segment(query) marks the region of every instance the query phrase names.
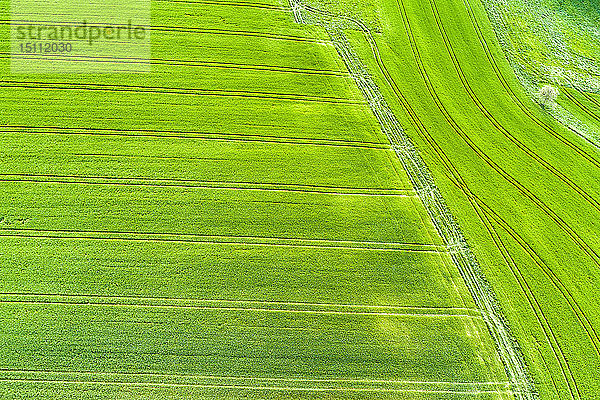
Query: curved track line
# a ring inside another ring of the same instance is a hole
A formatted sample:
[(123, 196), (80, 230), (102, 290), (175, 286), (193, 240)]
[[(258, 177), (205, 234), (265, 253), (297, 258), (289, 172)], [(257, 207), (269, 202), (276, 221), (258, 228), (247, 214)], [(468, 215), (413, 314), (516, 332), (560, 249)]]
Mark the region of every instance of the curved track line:
[[(566, 89), (562, 91), (570, 101), (574, 104), (587, 115), (593, 119), (600, 123), (600, 115), (596, 114), (585, 105), (571, 93), (570, 92), (568, 88), (564, 88)], [(579, 90), (577, 90), (578, 93), (583, 94), (583, 92)]]
[(454, 66), (456, 72), (464, 88), (473, 102), (484, 116), (494, 127), (499, 132), (517, 146), (521, 150), (536, 162), (567, 185), (589, 204), (600, 212), (600, 203), (564, 174), (509, 132), (489, 111), (481, 101), (471, 86), (463, 70), (456, 54), (453, 48), (449, 37), (442, 22), (435, 0), (429, 0), (436, 23), (446, 49)]
[[(480, 219), (490, 234), (493, 240), (495, 238), (489, 229), (489, 225), (481, 218), (478, 208), (484, 202), (479, 202), (479, 204), (474, 204), (473, 199), (477, 197), (467, 188), (466, 184), (456, 169), (451, 163), (449, 159), (436, 143), (433, 147), (441, 158), (443, 162), (444, 158), (447, 160), (446, 167), (456, 178), (458, 175), (460, 183), (456, 183), (454, 179), (450, 180), (460, 188), (467, 197), (475, 211), (480, 217)], [(569, 366), (557, 340), (551, 340), (544, 328), (545, 334), (549, 344), (555, 353), (560, 365), (566, 382), (573, 399), (574, 393), (571, 384), (572, 381), (578, 395), (579, 393), (576, 384)], [(414, 38), (411, 30), (406, 12), (402, 3), (398, 2), (399, 7), (402, 14), (406, 30), (409, 37), (415, 58), (420, 68), (422, 63)], [(543, 328), (544, 325), (538, 316), (538, 321)], [(555, 339), (554, 333), (550, 330), (551, 336)], [(501, 247), (497, 249), (502, 252)], [(560, 356), (556, 353), (558, 349)], [(534, 292), (530, 292), (532, 296)], [(506, 264), (510, 267), (511, 264)], [(496, 244), (498, 243), (494, 240)]]
[[(599, 357), (600, 355), (600, 338), (589, 320), (573, 296), (554, 273), (547, 265), (540, 265), (541, 258), (536, 254), (538, 260), (534, 260), (559, 291), (569, 304), (589, 338)], [(441, 22), (441, 18), (434, 0), (429, 0), (439, 29), (445, 42), (446, 48), (455, 66), (456, 71), (459, 75), (464, 87), (468, 91), (471, 98), (478, 106), (482, 113), (486, 114), (486, 118), (492, 122), (503, 135), (509, 138), (512, 137), (494, 118), (485, 108), (480, 102), (471, 88), (454, 52), (449, 39)], [(593, 199), (558, 171), (551, 171), (579, 193), (591, 204), (600, 212), (600, 204)], [(545, 166), (547, 169), (551, 170), (551, 166), (541, 158), (538, 159), (533, 152), (523, 145), (522, 149)], [(512, 141), (520, 147), (519, 142), (515, 137)]]
[(483, 225), (486, 229), (496, 248), (500, 253), (505, 263), (511, 271), (521, 290), (525, 295), (530, 307), (534, 314), (537, 322), (541, 329), (561, 369), (562, 374), (573, 399), (572, 388), (572, 384), (577, 389), (578, 397), (580, 399), (579, 392), (572, 371), (558, 340), (555, 333), (553, 332), (547, 317), (541, 307), (532, 290), (518, 266), (510, 254), (504, 243), (494, 227), (491, 220), (500, 221), (502, 220), (484, 203), (479, 200), (467, 189), (464, 193), (473, 197), (476, 203), (475, 211)]
[[(381, 62), (377, 49), (372, 45), (374, 56), (379, 65), (386, 79), (396, 95), (398, 99), (410, 118), (417, 131), (432, 147), (445, 168), (454, 178), (450, 179), (465, 195), (473, 208), (486, 228), (489, 227), (481, 217), (478, 204), (473, 201), (473, 197), (466, 187), (466, 184), (452, 163), (439, 146), (428, 133), (424, 125), (420, 120), (406, 99), (399, 90), (397, 86)], [(407, 25), (406, 15), (403, 9), (403, 5), (399, 4), (399, 7), (403, 16), (403, 20), (408, 35), (412, 34)], [(413, 47), (413, 54), (419, 64), (418, 50), (414, 48), (414, 39), (411, 38), (411, 47)], [(570, 386), (570, 382), (567, 377), (562, 363), (559, 364), (563, 370), (563, 374), (568, 385)], [(557, 353), (549, 337), (547, 336), (548, 343), (555, 353)], [(454, 182), (456, 178), (461, 183)], [(540, 326), (544, 327), (540, 319)], [(563, 357), (562, 350), (558, 349)]]
[[(475, 198), (479, 205), (484, 208), (483, 213), (487, 222), (483, 221), (496, 247), (503, 257), (505, 261), (526, 297), (543, 332), (552, 350), (561, 370), (571, 396), (574, 400), (574, 393), (579, 400), (581, 397), (579, 389), (570, 365), (556, 335), (553, 330), (546, 315), (543, 311), (539, 302), (536, 298), (533, 291), (527, 282), (525, 277), (512, 257), (509, 253), (504, 243), (496, 231), (491, 222), (490, 218), (500, 225), (511, 236), (513, 231), (511, 227), (484, 203)], [(519, 240), (518, 244), (522, 249), (527, 250), (523, 243)], [(512, 239), (517, 239), (514, 235)], [(535, 259), (533, 261), (537, 263)]]
[[(490, 122), (506, 137), (510, 139), (525, 152), (570, 186), (599, 211), (600, 211), (600, 204), (571, 181), (565, 176), (554, 168), (515, 138), (505, 129), (501, 126), (479, 100), (470, 85), (453, 50), (448, 36), (442, 24), (440, 15), (434, 0), (429, 0), (434, 14), (439, 31), (443, 38), (445, 45), (463, 85), (473, 101)], [(542, 270), (569, 303), (580, 323), (586, 332), (594, 347), (599, 357), (600, 355), (600, 339), (593, 326), (572, 295), (550, 268), (546, 266)]]
[[(436, 90), (428, 75), (417, 49), (415, 56), (422, 77), (435, 104), (453, 130), (457, 133), (478, 157), (494, 170), (506, 181), (526, 197), (534, 204), (557, 225), (562, 230), (570, 237), (574, 244), (582, 250), (599, 269), (600, 267), (600, 255), (586, 242), (560, 217), (544, 202), (507, 172), (495, 162), (478, 146), (473, 141), (463, 130), (457, 123), (446, 109), (438, 95)], [(409, 29), (410, 37), (415, 42), (413, 49), (416, 49), (416, 42), (411, 31)], [(410, 24), (407, 28), (410, 29)]]
[(587, 152), (558, 133), (549, 125), (534, 115), (532, 111), (522, 101), (505, 78), (492, 53), (486, 41), (480, 25), (475, 15), (469, 0), (464, 0), (470, 19), (478, 37), (480, 43), (485, 52), (489, 62), (492, 66), (497, 77), (513, 101), (522, 111), (526, 115), (535, 123), (562, 143), (566, 145), (579, 154), (583, 158), (598, 168), (600, 168), (600, 161), (591, 154)]
[(599, 100), (595, 98), (584, 90), (576, 89), (579, 93), (589, 101), (595, 105), (599, 107), (600, 107), (600, 100)]

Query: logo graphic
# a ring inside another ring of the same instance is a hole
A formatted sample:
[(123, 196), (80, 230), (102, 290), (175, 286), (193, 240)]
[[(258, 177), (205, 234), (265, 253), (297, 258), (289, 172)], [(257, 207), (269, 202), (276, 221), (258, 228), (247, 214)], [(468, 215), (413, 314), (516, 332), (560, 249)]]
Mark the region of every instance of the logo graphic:
[(92, 2), (83, 2), (79, 0), (11, 0), (11, 72), (17, 74), (44, 73), (95, 73), (150, 72), (150, 45), (151, 41), (150, 12), (150, 0), (96, 0)]

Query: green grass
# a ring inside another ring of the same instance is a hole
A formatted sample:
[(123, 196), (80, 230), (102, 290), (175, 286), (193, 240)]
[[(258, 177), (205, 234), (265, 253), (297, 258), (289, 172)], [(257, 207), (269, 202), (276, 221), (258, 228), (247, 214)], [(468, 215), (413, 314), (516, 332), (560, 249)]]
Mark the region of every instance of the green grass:
[(558, 104), (582, 122), (594, 132), (600, 132), (600, 102), (592, 94), (583, 92), (567, 87), (562, 87), (560, 96), (557, 99)]
[[(158, 242), (127, 240), (113, 241), (110, 255), (92, 239), (62, 239), (6, 238), (2, 239), (7, 250), (1, 261), (16, 267), (3, 278), (6, 293), (63, 293), (174, 298), (274, 301), (345, 304), (361, 304), (372, 306), (472, 307), (472, 301), (463, 293), (453, 288), (460, 285), (460, 279), (456, 271), (450, 268), (449, 256), (414, 252), (292, 247), (261, 246), (239, 243), (218, 244), (162, 241)], [(48, 253), (56, 250), (57, 256), (49, 260)], [(323, 281), (326, 276), (336, 276), (337, 280)]]
[[(258, 141), (230, 140), (221, 136), (211, 141), (209, 137), (184, 137), (167, 140), (161, 137), (116, 136), (106, 132), (102, 135), (59, 135), (16, 132), (3, 134), (0, 139), (2, 147), (14, 156), (3, 161), (4, 174), (60, 175), (67, 176), (101, 176), (112, 177), (127, 176), (166, 180), (196, 180), (200, 177), (206, 182), (258, 183), (279, 185), (318, 186), (313, 189), (307, 186), (304, 190), (328, 190), (327, 186), (341, 188), (380, 189), (410, 189), (410, 183), (397, 158), (383, 146), (357, 147), (352, 144), (336, 143), (313, 143), (299, 144), (293, 141), (274, 143)], [(319, 163), (334, 166), (334, 172), (325, 168), (315, 168)]]
[[(2, 26), (0, 105), (2, 113), (0, 143), (0, 320), (0, 398), (147, 399), (212, 398), (402, 399), (453, 400), (466, 397), (489, 400), (512, 399), (505, 373), (483, 319), (394, 152), (323, 29), (294, 23), (293, 14), (276, 3), (260, 9), (237, 3), (202, 4), (153, 1), (153, 26), (179, 26), (189, 32), (153, 31), (151, 72), (146, 74), (32, 74), (10, 75), (6, 24)], [(140, 60), (115, 60), (115, 66)]]
[[(599, 156), (597, 149), (545, 116), (527, 97), (499, 49), (480, 2), (470, 2), (482, 35), (479, 39), (464, 2), (436, 0), (437, 13), (428, 2), (403, 1), (417, 51), (413, 51), (398, 1), (379, 2), (383, 33), (376, 36), (382, 61), (398, 87), (395, 94), (381, 73), (370, 48), (360, 33), (348, 32), (354, 46), (364, 60), (433, 172), (452, 211), (457, 217), (500, 301), (508, 321), (522, 348), (542, 398), (592, 398), (600, 389), (597, 377), (600, 317), (597, 301), (599, 276), (598, 205), (600, 186)], [(421, 125), (417, 125), (399, 101), (401, 92)], [(488, 46), (496, 70), (484, 50), (484, 45)], [(445, 44), (442, 32), (446, 35), (449, 49)], [(421, 71), (430, 84), (428, 89)]]
[(508, 1), (498, 0), (485, 0), (484, 4), (498, 13), (503, 22), (503, 27), (497, 26), (503, 31), (498, 33), (507, 40), (507, 49), (513, 62), (523, 67), (524, 77), (532, 82), (539, 83), (553, 82), (557, 84), (575, 84), (579, 87), (593, 88), (598, 89), (598, 70), (594, 60), (600, 56), (600, 50), (597, 39), (597, 26), (600, 21), (598, 11), (598, 1), (546, 0), (535, 1), (525, 0)]
[(520, 80), (532, 97), (541, 104), (538, 93), (541, 87), (548, 84), (561, 88), (562, 93), (557, 103), (552, 103), (547, 111), (560, 122), (592, 142), (598, 147), (600, 131), (595, 117), (590, 122), (590, 114), (598, 115), (600, 107), (596, 104), (591, 107), (583, 106), (567, 94), (568, 88), (578, 90), (589, 96), (600, 91), (598, 63), (600, 52), (597, 27), (599, 22), (598, 2), (594, 0), (582, 1), (560, 0), (515, 0), (511, 1), (497, 0), (482, 0), (486, 7), (490, 12), (496, 35), (500, 38), (506, 55)]

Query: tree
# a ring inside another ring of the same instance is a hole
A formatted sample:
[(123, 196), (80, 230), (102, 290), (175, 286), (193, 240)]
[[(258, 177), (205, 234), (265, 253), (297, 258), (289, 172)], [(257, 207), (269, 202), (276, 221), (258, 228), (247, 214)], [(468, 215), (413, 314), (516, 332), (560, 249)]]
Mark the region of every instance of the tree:
[(540, 89), (538, 94), (541, 102), (543, 106), (548, 106), (552, 105), (558, 96), (560, 91), (556, 88), (550, 85), (545, 85)]

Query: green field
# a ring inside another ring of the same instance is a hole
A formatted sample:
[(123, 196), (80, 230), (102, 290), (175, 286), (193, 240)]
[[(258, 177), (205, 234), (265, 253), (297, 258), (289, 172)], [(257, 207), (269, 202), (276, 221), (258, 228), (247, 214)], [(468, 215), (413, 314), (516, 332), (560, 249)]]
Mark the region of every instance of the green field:
[(382, 34), (374, 34), (378, 53), (368, 44), (368, 34), (354, 32), (348, 34), (375, 76), (411, 138), (415, 141), (433, 172), (452, 211), (459, 221), (499, 299), (513, 332), (518, 338), (541, 398), (593, 399), (600, 389), (597, 372), (600, 367), (599, 339), (600, 311), (597, 304), (600, 260), (599, 224), (600, 158), (596, 147), (556, 123), (528, 99), (499, 48), (482, 6), (477, 2), (431, 0), (423, 2), (381, 1), (377, 12), (381, 17)]
[[(510, 399), (511, 389), (487, 327), (395, 153), (323, 28), (296, 24), (287, 5), (275, 3), (153, 1), (152, 10), (153, 37), (150, 74), (11, 74), (5, 27), (1, 62), (0, 103), (2, 115), (0, 194), (0, 263), (3, 273), (0, 282), (0, 398), (5, 399), (289, 398)], [(55, 57), (51, 63), (94, 62)], [(120, 59), (113, 64), (145, 61)]]
[(558, 101), (545, 104), (548, 112), (559, 121), (598, 147), (600, 147), (600, 128), (598, 123), (600, 103), (589, 102), (600, 90), (600, 72), (597, 61), (600, 57), (600, 44), (597, 27), (600, 22), (599, 4), (597, 0), (575, 1), (567, 0), (482, 0), (490, 16), (496, 35), (502, 44), (504, 52), (520, 81), (534, 100), (541, 104), (547, 103), (539, 95), (539, 91), (542, 86), (550, 84), (559, 89)]
[[(127, 64), (150, 65), (149, 73), (63, 74), (11, 74), (9, 1), (0, 3), (0, 212), (0, 399), (145, 399), (222, 398), (490, 400), (536, 398), (513, 379), (491, 320), (506, 318), (540, 399), (593, 399), (600, 391), (600, 308), (600, 155), (596, 147), (555, 121), (530, 100), (504, 56), (481, 3), (474, 0), (374, 0), (359, 2), (324, 0), (309, 3), (350, 19), (338, 26), (309, 8), (295, 13), (286, 1), (152, 0), (152, 60), (52, 57), (50, 64), (109, 62), (116, 70)], [(420, 153), (496, 295), (503, 316), (482, 307), (468, 270), (457, 262), (457, 253), (432, 215), (431, 201), (415, 183), (415, 176), (388, 137), (390, 128), (377, 112), (385, 101)], [(384, 97), (375, 105), (340, 48), (336, 34), (342, 34)], [(590, 111), (587, 123), (597, 123), (599, 97), (574, 91), (569, 94)]]

